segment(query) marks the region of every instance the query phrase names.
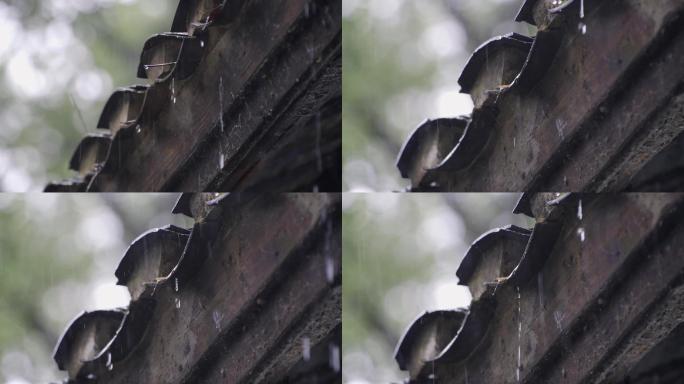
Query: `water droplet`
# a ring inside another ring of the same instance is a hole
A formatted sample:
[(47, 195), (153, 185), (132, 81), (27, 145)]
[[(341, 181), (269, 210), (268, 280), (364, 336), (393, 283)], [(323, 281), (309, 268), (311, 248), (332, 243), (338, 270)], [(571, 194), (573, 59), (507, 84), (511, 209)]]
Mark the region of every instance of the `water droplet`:
[(205, 44), (204, 41), (201, 40), (200, 43), (200, 47), (202, 47), (203, 48)]
[(537, 276), (537, 285), (539, 302), (540, 308), (544, 308), (544, 288), (543, 277), (543, 273), (539, 272)]
[(215, 326), (215, 327), (219, 332), (221, 328), (220, 323), (220, 322), (222, 319), (222, 315), (217, 311), (213, 311), (212, 316)]
[(223, 101), (223, 95), (224, 91), (223, 80), (222, 76), (220, 76), (219, 83), (219, 118), (220, 128), (222, 135), (224, 132), (224, 128), (223, 109), (224, 106)]
[(175, 301), (175, 305), (176, 309), (180, 309), (181, 305), (181, 303), (180, 298), (176, 298)]
[(584, 242), (585, 240), (585, 232), (584, 228), (581, 227), (577, 229), (577, 233), (579, 237), (581, 242)]
[(107, 356), (106, 366), (109, 371), (112, 371), (113, 369), (113, 365), (112, 360), (111, 353), (108, 353)]
[(579, 220), (582, 220), (583, 218), (582, 202), (583, 201), (579, 200), (578, 205), (577, 216)]
[(140, 125), (137, 125), (135, 131), (138, 134), (140, 134), (142, 130)]
[(86, 376), (86, 378), (89, 380), (93, 380), (97, 379), (97, 376), (91, 373)]
[(513, 146), (515, 149), (516, 145), (516, 139), (514, 136), (513, 141)]
[(561, 140), (564, 140), (564, 129), (567, 124), (563, 120), (559, 119), (557, 119), (555, 123), (556, 128)]
[(331, 257), (326, 256), (325, 263), (326, 277), (328, 282), (331, 283), (334, 281), (335, 266), (333, 261)]
[(317, 169), (320, 174), (323, 170), (323, 162), (321, 148), (321, 118), (320, 113), (317, 113), (315, 122), (316, 134), (316, 149)]
[(222, 169), (224, 168), (225, 162), (225, 155), (222, 153), (221, 152), (219, 159), (219, 168)]
[(560, 331), (562, 332), (563, 331), (562, 322), (564, 315), (559, 311), (555, 311), (553, 315), (554, 317), (554, 319), (559, 330)]
[(329, 345), (329, 363), (330, 367), (335, 371), (333, 372), (339, 372), (340, 370), (340, 350), (339, 348), (336, 344), (332, 343), (330, 344)]
[(174, 286), (175, 292), (178, 292), (179, 290), (179, 283), (178, 278), (175, 278), (174, 281)]
[(302, 339), (302, 357), (304, 361), (309, 361), (311, 356), (310, 355), (310, 340), (307, 336)]
[(172, 78), (171, 85), (171, 99), (174, 104), (176, 103), (175, 88), (175, 78)]
[(522, 367), (521, 362), (521, 347), (522, 329), (521, 306), (521, 296), (519, 287), (516, 287), (517, 294), (518, 314), (518, 355), (516, 371), (516, 377), (518, 382), (520, 382), (521, 368)]
[(585, 35), (587, 31), (587, 26), (584, 22), (580, 22), (578, 25), (578, 28), (582, 34), (583, 35)]

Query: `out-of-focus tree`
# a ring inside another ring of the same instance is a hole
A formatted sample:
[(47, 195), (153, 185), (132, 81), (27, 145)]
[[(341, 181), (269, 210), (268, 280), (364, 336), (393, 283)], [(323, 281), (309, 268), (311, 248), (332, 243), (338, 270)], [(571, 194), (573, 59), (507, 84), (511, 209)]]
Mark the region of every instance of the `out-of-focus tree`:
[(490, 229), (510, 224), (529, 227), (532, 223), (524, 217), (516, 216), (511, 213), (518, 194), (379, 194), (345, 194), (343, 220), (343, 370), (345, 383), (376, 383), (399, 382), (407, 376), (399, 371), (393, 359), (393, 350), (402, 333), (415, 317), (426, 310), (451, 309), (469, 305), (470, 296), (467, 287), (458, 286), (455, 272), (467, 248), (475, 238)]
[(114, 270), (127, 245), (142, 232), (150, 228), (172, 223), (188, 227), (190, 223), (188, 219), (170, 213), (176, 195), (167, 194), (57, 195), (32, 193), (28, 194), (0, 194), (0, 382), (19, 383), (34, 383), (56, 381), (66, 375), (58, 371), (50, 356), (59, 336), (73, 317), (83, 310), (102, 309), (128, 305), (127, 288), (115, 286)]
[(0, 123), (0, 191), (41, 190), (49, 180), (72, 177), (67, 161), (83, 136), (89, 132), (94, 132), (101, 109), (114, 88), (142, 82), (135, 77), (139, 56), (145, 40), (149, 35), (167, 31), (170, 27), (177, 0), (152, 1), (126, 0), (5, 0), (0, 3)]
[(481, 43), (491, 37), (513, 31), (531, 33), (525, 25), (513, 23), (513, 19), (521, 2), (516, 0), (343, 0), (343, 182), (345, 190), (369, 190), (386, 191), (402, 189), (408, 182), (401, 179), (394, 163), (401, 145), (411, 130), (426, 118), (462, 115), (472, 111), (472, 103), (468, 95), (460, 94), (457, 79), (470, 53)]

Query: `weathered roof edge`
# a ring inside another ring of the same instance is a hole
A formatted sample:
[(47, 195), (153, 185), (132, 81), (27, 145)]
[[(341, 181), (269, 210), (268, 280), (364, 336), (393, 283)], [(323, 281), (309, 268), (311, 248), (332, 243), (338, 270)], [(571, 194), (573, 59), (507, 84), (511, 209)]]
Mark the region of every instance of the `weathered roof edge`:
[(166, 225), (168, 226), (148, 230), (134, 239), (126, 250), (115, 271), (115, 276), (118, 278), (117, 285), (125, 285), (133, 271), (136, 259), (140, 257), (146, 257), (145, 253), (140, 256), (140, 247), (146, 250), (148, 246), (148, 242), (156, 243), (160, 241), (164, 241), (163, 237), (174, 238), (179, 240), (184, 239), (182, 246), (185, 247), (185, 243), (190, 235), (190, 230), (173, 225)]
[[(397, 157), (395, 164), (401, 173), (402, 177), (406, 178), (410, 178), (410, 168), (415, 160), (417, 153), (427, 137), (434, 133), (435, 130), (439, 129), (442, 124), (446, 123), (447, 129), (451, 126), (456, 129), (461, 128), (463, 130), (470, 120), (469, 116), (459, 116), (450, 118), (426, 119), (415, 128), (404, 143)], [(458, 144), (455, 141), (454, 145)]]
[(97, 128), (105, 129), (109, 129), (109, 121), (112, 114), (124, 95), (129, 94), (135, 95), (137, 96), (142, 94), (144, 99), (144, 95), (149, 87), (149, 85), (132, 85), (130, 86), (117, 88), (111, 95), (104, 106), (97, 124)]
[(459, 284), (466, 285), (481, 260), (480, 256), (484, 254), (486, 250), (502, 242), (506, 242), (514, 239), (517, 241), (527, 241), (531, 235), (531, 230), (513, 225), (492, 229), (479, 236), (470, 246), (457, 270), (456, 275), (459, 279)]
[(58, 340), (53, 351), (53, 358), (57, 364), (60, 370), (64, 370), (66, 362), (65, 359), (74, 337), (76, 337), (76, 332), (81, 330), (85, 327), (85, 323), (92, 321), (96, 317), (102, 317), (113, 318), (120, 321), (124, 319), (125, 309), (113, 309), (111, 310), (105, 310), (83, 311), (73, 318)]
[(79, 171), (83, 158), (83, 153), (93, 146), (97, 146), (98, 155), (101, 151), (104, 155), (108, 150), (112, 140), (111, 135), (107, 133), (91, 133), (83, 138), (73, 153), (69, 163), (69, 168), (75, 171)]
[(414, 346), (417, 341), (416, 339), (426, 326), (430, 326), (434, 319), (440, 317), (450, 317), (455, 321), (462, 322), (467, 315), (468, 310), (463, 308), (459, 308), (451, 310), (446, 310), (426, 311), (418, 316), (408, 325), (396, 346), (393, 354), (395, 359), (401, 370), (408, 370), (408, 361), (409, 355)]
[(483, 69), (483, 64), (486, 64), (490, 55), (501, 49), (508, 48), (517, 49), (526, 52), (530, 52), (534, 38), (513, 32), (505, 35), (495, 37), (488, 40), (475, 49), (475, 50), (467, 61), (457, 82), (461, 87), (461, 93), (470, 93), (471, 89), (479, 74)]

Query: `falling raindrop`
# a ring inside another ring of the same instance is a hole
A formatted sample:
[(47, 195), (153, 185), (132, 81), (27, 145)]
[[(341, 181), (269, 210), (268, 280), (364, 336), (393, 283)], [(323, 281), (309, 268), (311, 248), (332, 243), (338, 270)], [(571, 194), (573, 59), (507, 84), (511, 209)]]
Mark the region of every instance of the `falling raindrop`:
[(553, 315), (554, 319), (559, 330), (559, 331), (563, 332), (562, 321), (564, 317), (564, 316), (561, 312), (557, 311), (555, 311)]
[(557, 119), (555, 123), (556, 128), (561, 140), (564, 140), (564, 129), (567, 124), (562, 120), (561, 119)]
[(515, 149), (516, 145), (516, 139), (514, 136), (513, 141), (513, 146)]
[(224, 94), (223, 80), (222, 76), (220, 76), (219, 83), (219, 117), (221, 133), (223, 134), (224, 132), (223, 108), (223, 92)]
[(333, 372), (339, 372), (340, 370), (340, 350), (338, 346), (334, 344), (331, 343), (329, 346), (329, 363), (330, 367), (335, 371)]
[(138, 134), (140, 134), (142, 130), (140, 125), (137, 125), (135, 131)]
[(580, 22), (578, 26), (578, 28), (582, 34), (583, 35), (585, 35), (587, 31), (587, 27), (586, 23), (582, 22)]
[(176, 103), (175, 88), (175, 78), (172, 78), (171, 87), (171, 99), (174, 104)]
[(174, 281), (174, 286), (175, 292), (179, 292), (179, 283), (178, 278), (175, 278)]
[(581, 242), (584, 242), (585, 240), (585, 231), (583, 227), (581, 227), (577, 229), (577, 233), (579, 237)]
[(582, 220), (583, 218), (582, 202), (583, 201), (579, 200), (578, 207), (577, 216), (579, 220)]
[(202, 47), (203, 48), (205, 44), (204, 41), (201, 40), (200, 43), (200, 47)]
[(543, 275), (542, 273), (538, 273), (537, 278), (537, 285), (539, 301), (540, 307), (543, 308), (544, 306), (544, 290)]
[(315, 118), (316, 136), (316, 149), (317, 169), (320, 174), (323, 170), (323, 165), (321, 147), (321, 118), (320, 113), (317, 113)]
[(312, 43), (307, 43), (306, 46), (306, 50), (308, 54), (310, 59), (313, 60), (315, 53), (315, 48), (310, 44)]
[(176, 309), (180, 309), (181, 305), (181, 303), (180, 298), (176, 298), (175, 301), (175, 305)]
[(303, 339), (302, 337), (302, 356), (304, 361), (309, 361), (311, 356), (310, 355), (310, 340), (308, 337), (304, 337)]
[(222, 153), (221, 152), (219, 159), (219, 168), (222, 169), (224, 168), (225, 162), (225, 155)]
[(522, 329), (521, 306), (521, 296), (519, 287), (516, 287), (517, 294), (518, 314), (518, 355), (516, 371), (516, 377), (518, 382), (520, 382), (521, 366), (521, 347)]
[(587, 26), (585, 22), (584, 21), (585, 14), (584, 9), (584, 0), (580, 0), (580, 23), (578, 24), (578, 28), (581, 32), (584, 36), (585, 35), (587, 30)]
[(334, 281), (334, 276), (335, 268), (333, 260), (328, 256), (326, 256), (325, 263), (326, 277), (328, 282), (331, 283)]
[(97, 376), (91, 373), (86, 376), (86, 378), (89, 380), (96, 380), (97, 378)]
[(111, 353), (108, 353), (107, 355), (107, 359), (106, 366), (109, 371), (112, 371), (113, 369), (113, 365), (112, 360)]
[[(325, 257), (325, 271), (327, 280), (330, 284), (334, 281), (335, 267), (334, 262), (330, 254), (330, 245), (333, 234), (332, 220), (327, 220), (326, 225), (325, 240), (323, 252)], [(324, 213), (322, 220), (326, 220), (328, 214)]]
[(215, 326), (218, 331), (221, 329), (220, 322), (222, 318), (222, 315), (217, 311), (213, 311), (212, 316)]

